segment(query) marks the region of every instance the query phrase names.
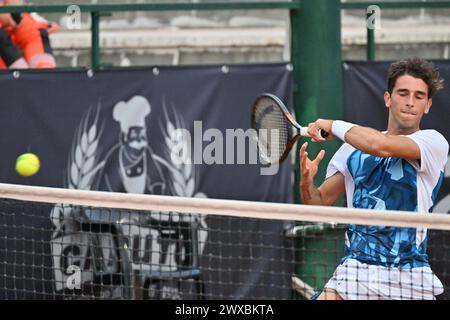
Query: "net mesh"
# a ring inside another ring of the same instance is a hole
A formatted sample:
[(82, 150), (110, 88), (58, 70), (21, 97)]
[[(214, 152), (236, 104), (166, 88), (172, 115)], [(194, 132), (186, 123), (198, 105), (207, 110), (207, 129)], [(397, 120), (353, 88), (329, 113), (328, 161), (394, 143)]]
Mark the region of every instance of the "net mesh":
[[(274, 213), (272, 218), (242, 217), (218, 214), (219, 210), (227, 211), (227, 202), (219, 208), (206, 198), (204, 204), (212, 204), (198, 211), (211, 210), (214, 214), (179, 213), (175, 211), (141, 210), (119, 208), (106, 208), (68, 204), (62, 200), (56, 203), (6, 199), (0, 200), (0, 299), (247, 299), (303, 299), (316, 298), (326, 286), (337, 290), (342, 298), (353, 299), (448, 299), (448, 274), (447, 270), (449, 253), (448, 230), (428, 230), (428, 258), (431, 268), (421, 266), (412, 268), (407, 263), (398, 268), (381, 268), (374, 264), (366, 264), (356, 259), (341, 261), (345, 254), (347, 224), (339, 223), (339, 213), (335, 223), (281, 220)], [(400, 245), (407, 246), (412, 244), (401, 238)], [(404, 230), (414, 229), (405, 222)], [(362, 221), (359, 226), (371, 228)], [(321, 297), (329, 293), (325, 289)], [(449, 229), (447, 224), (441, 229)]]

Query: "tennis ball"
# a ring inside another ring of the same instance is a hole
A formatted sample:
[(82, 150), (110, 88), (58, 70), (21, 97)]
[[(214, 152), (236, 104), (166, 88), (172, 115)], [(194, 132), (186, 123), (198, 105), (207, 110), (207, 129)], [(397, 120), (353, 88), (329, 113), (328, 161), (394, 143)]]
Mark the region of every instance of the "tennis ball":
[(26, 177), (31, 176), (35, 174), (39, 171), (40, 167), (40, 161), (36, 154), (30, 153), (24, 153), (17, 158), (16, 163), (16, 170), (21, 176), (25, 176)]

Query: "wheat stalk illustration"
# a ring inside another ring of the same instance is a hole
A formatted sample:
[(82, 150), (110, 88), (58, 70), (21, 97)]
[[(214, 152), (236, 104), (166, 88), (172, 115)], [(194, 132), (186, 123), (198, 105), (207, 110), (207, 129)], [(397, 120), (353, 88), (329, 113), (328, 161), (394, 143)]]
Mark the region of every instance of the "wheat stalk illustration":
[[(183, 135), (181, 130), (176, 130), (185, 128), (183, 119), (173, 111), (174, 124), (170, 119), (165, 102), (163, 102), (164, 118), (164, 122), (160, 124), (164, 139), (165, 145), (165, 158), (154, 155), (155, 160), (161, 163), (168, 169), (170, 176), (169, 188), (172, 195), (176, 196), (187, 197), (207, 198), (206, 194), (200, 192), (196, 192), (196, 173), (194, 165), (191, 158), (190, 142), (187, 136)], [(200, 226), (198, 230), (199, 252), (202, 252), (206, 242), (207, 232), (207, 227), (204, 215), (192, 214), (188, 215), (179, 215), (183, 221), (190, 222), (196, 221)]]
[[(98, 172), (104, 165), (104, 161), (98, 162), (99, 146), (99, 142), (103, 129), (103, 125), (99, 130), (98, 121), (99, 123), (100, 101), (93, 115), (92, 107), (82, 120), (75, 134), (68, 162), (68, 169), (65, 184), (68, 189), (91, 190), (95, 177)], [(55, 227), (54, 238), (61, 232), (64, 227), (63, 223), (65, 218), (76, 215), (79, 210), (75, 207), (58, 204), (52, 210), (51, 215), (51, 219)]]
[(166, 156), (170, 161), (171, 166), (170, 171), (172, 177), (170, 187), (173, 195), (188, 197), (194, 196), (195, 186), (194, 167), (190, 160), (190, 156), (189, 143), (186, 138), (178, 128), (184, 128), (184, 124), (182, 120), (179, 116), (175, 114), (175, 126), (170, 120), (166, 108), (165, 110), (166, 126), (162, 128), (166, 147), (165, 150)]
[[(100, 105), (98, 105), (94, 115), (94, 119), (91, 121), (92, 114), (92, 110), (90, 109), (78, 128), (73, 142), (68, 164), (67, 184), (69, 189), (91, 190), (96, 173), (104, 166), (104, 161), (98, 162), (98, 153), (99, 141), (103, 130), (103, 126), (99, 131), (98, 125)], [(89, 123), (93, 123), (88, 127)]]

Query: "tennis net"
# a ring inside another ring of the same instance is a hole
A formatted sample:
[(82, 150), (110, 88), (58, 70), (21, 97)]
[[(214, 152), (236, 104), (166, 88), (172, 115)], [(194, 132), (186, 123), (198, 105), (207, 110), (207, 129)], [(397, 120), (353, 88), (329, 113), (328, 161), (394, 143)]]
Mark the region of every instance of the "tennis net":
[[(422, 214), (394, 211), (373, 211), (342, 208), (244, 201), (129, 194), (0, 184), (0, 299), (308, 299), (317, 297), (325, 285), (339, 292), (339, 297), (351, 299), (434, 299), (448, 299), (448, 267), (450, 217), (440, 214)], [(362, 234), (373, 240), (358, 241), (351, 259), (343, 259), (348, 243), (353, 243)], [(428, 249), (421, 241), (428, 235)], [(319, 297), (332, 297), (328, 290)], [(377, 259), (377, 264), (367, 260), (367, 256)], [(385, 242), (375, 241), (378, 236)], [(425, 262), (428, 258), (431, 270)], [(390, 251), (383, 254), (387, 247)]]

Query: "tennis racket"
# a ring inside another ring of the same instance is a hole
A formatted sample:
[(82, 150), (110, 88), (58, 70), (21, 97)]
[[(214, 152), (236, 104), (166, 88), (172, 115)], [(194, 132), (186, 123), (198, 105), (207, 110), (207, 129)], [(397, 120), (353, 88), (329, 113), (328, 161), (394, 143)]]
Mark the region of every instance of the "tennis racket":
[[(272, 94), (266, 93), (257, 97), (253, 105), (252, 112), (252, 126), (257, 132), (257, 139), (260, 157), (269, 163), (280, 163), (286, 158), (293, 146), (300, 136), (310, 137), (307, 132), (307, 128), (299, 125), (282, 101), (276, 96)], [(325, 138), (330, 134), (321, 129), (320, 135)]]

